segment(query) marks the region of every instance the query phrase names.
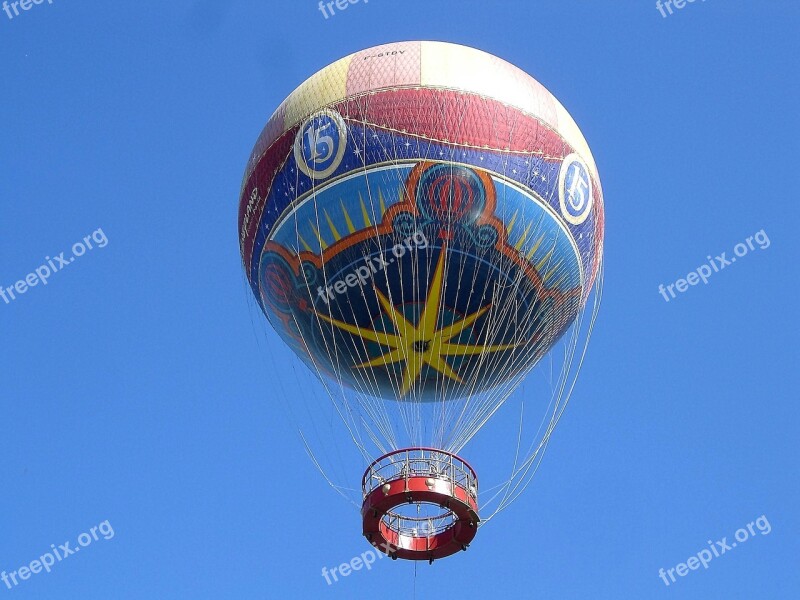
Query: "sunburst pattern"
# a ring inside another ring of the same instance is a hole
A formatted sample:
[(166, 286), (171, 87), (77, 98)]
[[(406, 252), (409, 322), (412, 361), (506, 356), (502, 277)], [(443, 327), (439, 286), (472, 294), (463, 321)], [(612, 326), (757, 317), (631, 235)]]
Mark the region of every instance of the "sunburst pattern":
[(477, 311), (449, 325), (438, 328), (441, 310), (446, 249), (442, 248), (424, 306), (416, 325), (408, 320), (376, 286), (375, 292), (383, 310), (390, 319), (396, 333), (361, 328), (320, 314), (319, 318), (342, 330), (367, 340), (378, 343), (390, 349), (380, 355), (355, 366), (356, 369), (383, 367), (402, 361), (406, 363), (400, 390), (401, 397), (407, 395), (427, 365), (451, 379), (464, 384), (462, 378), (444, 358), (448, 356), (460, 356), (479, 355), (517, 348), (521, 343), (492, 345), (454, 343), (450, 341), (459, 335), (489, 311), (492, 305), (488, 304)]

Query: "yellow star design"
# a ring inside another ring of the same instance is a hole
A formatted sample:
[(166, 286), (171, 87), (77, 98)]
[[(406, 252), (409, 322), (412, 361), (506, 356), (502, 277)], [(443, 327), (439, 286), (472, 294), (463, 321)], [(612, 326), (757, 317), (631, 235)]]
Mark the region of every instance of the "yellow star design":
[(460, 383), (465, 383), (443, 357), (448, 356), (478, 355), (516, 348), (520, 343), (487, 346), (453, 343), (449, 341), (463, 332), (491, 308), (490, 304), (450, 325), (437, 329), (441, 304), (446, 249), (442, 248), (423, 310), (416, 326), (407, 320), (378, 288), (374, 288), (381, 306), (393, 323), (396, 334), (362, 328), (319, 314), (319, 318), (345, 331), (390, 348), (386, 353), (353, 367), (355, 368), (382, 367), (402, 361), (407, 362), (399, 395), (404, 396), (410, 391), (426, 364), (448, 377)]

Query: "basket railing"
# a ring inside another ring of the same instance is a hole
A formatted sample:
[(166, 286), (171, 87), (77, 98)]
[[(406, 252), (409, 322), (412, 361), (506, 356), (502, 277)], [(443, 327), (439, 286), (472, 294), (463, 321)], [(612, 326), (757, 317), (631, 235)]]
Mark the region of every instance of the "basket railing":
[(458, 456), (449, 452), (432, 448), (410, 448), (391, 452), (374, 461), (367, 469), (362, 480), (362, 491), (365, 498), (373, 491), (388, 482), (415, 477), (429, 477), (435, 479), (448, 481), (465, 490), (475, 499), (477, 499), (478, 485), (477, 475), (470, 465)]

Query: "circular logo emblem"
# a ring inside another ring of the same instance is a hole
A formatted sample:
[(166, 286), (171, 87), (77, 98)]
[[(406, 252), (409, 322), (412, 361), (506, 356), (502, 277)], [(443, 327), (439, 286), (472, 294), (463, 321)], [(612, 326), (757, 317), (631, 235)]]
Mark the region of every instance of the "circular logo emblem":
[(470, 219), (474, 221), (484, 209), (486, 202), (486, 191), (483, 183), (477, 174), (470, 169), (458, 165), (440, 164), (426, 170), (421, 174), (417, 187), (417, 197), (418, 207), (425, 217), (451, 223), (455, 223)]
[(566, 221), (574, 225), (579, 225), (585, 221), (592, 207), (592, 183), (586, 163), (576, 154), (569, 154), (562, 163), (559, 175), (559, 194), (561, 214)]
[(294, 156), (299, 169), (313, 179), (324, 179), (333, 173), (342, 161), (346, 145), (347, 135), (346, 125), (341, 115), (336, 111), (329, 109), (325, 109), (314, 114), (304, 121), (296, 136), (294, 146)]

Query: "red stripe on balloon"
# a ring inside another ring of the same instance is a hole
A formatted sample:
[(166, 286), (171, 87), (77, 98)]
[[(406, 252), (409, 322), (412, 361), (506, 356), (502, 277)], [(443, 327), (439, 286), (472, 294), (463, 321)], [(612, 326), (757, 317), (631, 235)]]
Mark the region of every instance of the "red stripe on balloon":
[(387, 89), (370, 94), (367, 101), (361, 97), (341, 102), (334, 107), (346, 117), (382, 127), (389, 127), (400, 132), (451, 143), (500, 150), (527, 152), (562, 158), (571, 152), (571, 148), (561, 136), (535, 117), (501, 102), (470, 93), (452, 90), (418, 88), (414, 89)]

